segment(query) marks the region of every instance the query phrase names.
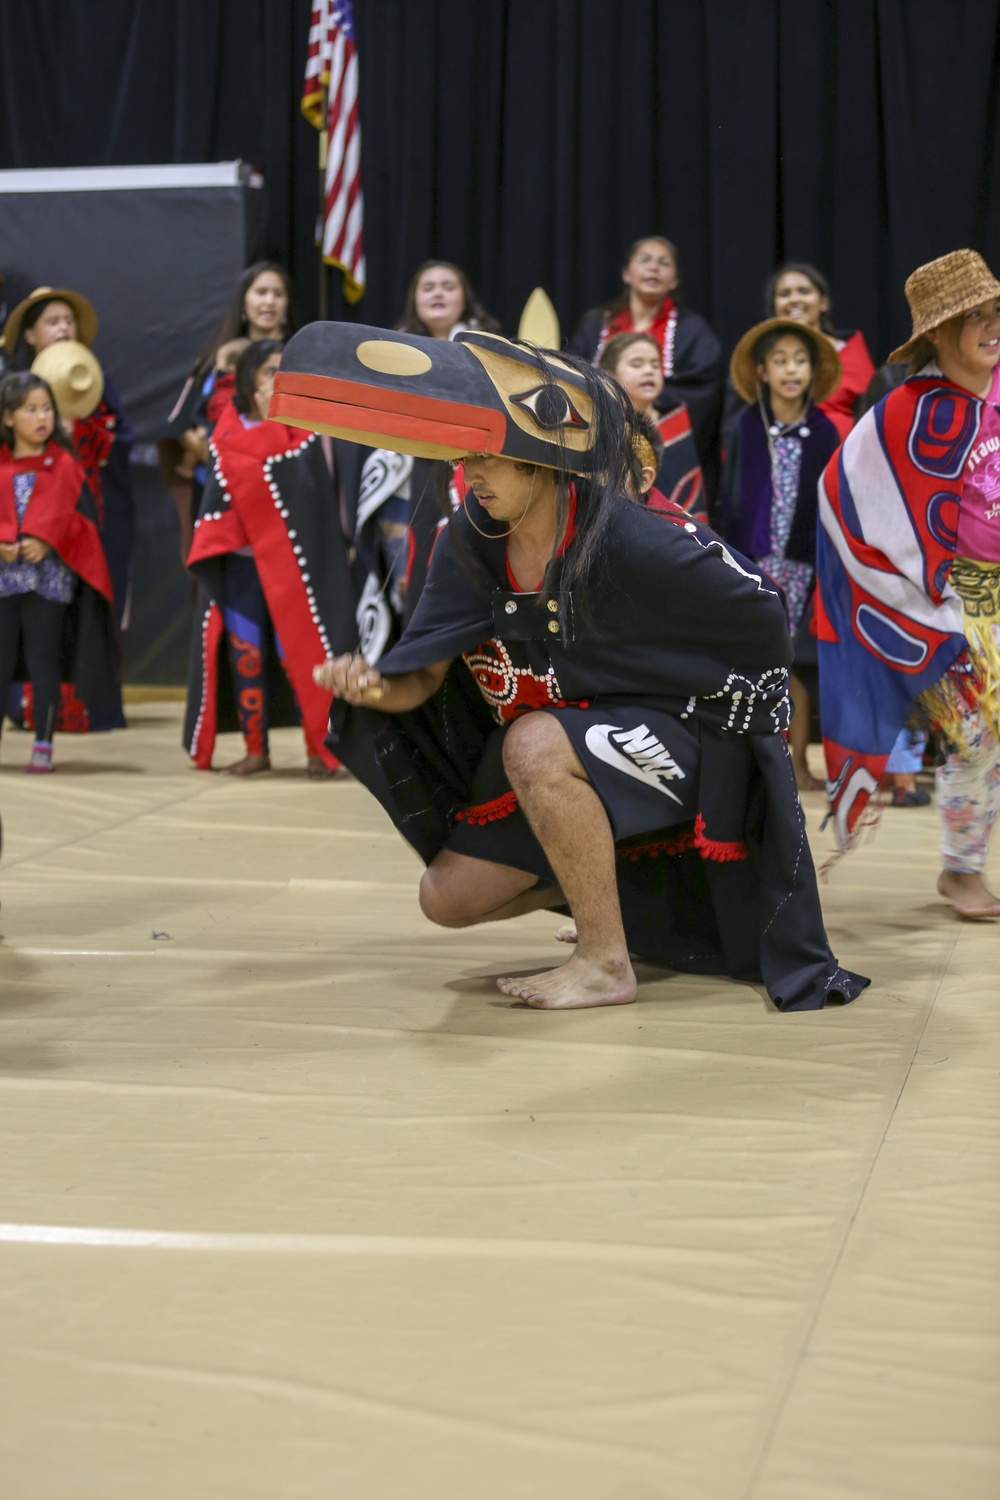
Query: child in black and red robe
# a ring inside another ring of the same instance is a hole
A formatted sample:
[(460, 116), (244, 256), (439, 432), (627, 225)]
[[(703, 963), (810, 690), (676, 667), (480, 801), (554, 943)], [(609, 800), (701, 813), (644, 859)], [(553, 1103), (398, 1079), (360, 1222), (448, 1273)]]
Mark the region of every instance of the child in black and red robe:
[(35, 739), (27, 771), (42, 773), (53, 771), (52, 742), (63, 682), (72, 683), (82, 704), (106, 709), (118, 696), (119, 650), (112, 608), (112, 586), (98, 528), (95, 508), (82, 468), (60, 441), (55, 400), (46, 382), (31, 373), (9, 375), (0, 388), (0, 704), (5, 702), (11, 682), (26, 676), (31, 686)]
[[(277, 340), (256, 340), (245, 349), (236, 366), (235, 396), (220, 413), (210, 443), (211, 462), (187, 563), (201, 586), (194, 627), (184, 744), (199, 769), (210, 769), (217, 731), (240, 727), (246, 754), (226, 771), (243, 777), (270, 769), (269, 727), (302, 722), (310, 776), (319, 778), (333, 773), (340, 763), (323, 744), (331, 698), (312, 682), (311, 669), (317, 650), (325, 652), (327, 641), (350, 645), (357, 639), (346, 545), (330, 472), (319, 439), (265, 418), (282, 346)], [(230, 672), (219, 671), (223, 640), (229, 657)]]

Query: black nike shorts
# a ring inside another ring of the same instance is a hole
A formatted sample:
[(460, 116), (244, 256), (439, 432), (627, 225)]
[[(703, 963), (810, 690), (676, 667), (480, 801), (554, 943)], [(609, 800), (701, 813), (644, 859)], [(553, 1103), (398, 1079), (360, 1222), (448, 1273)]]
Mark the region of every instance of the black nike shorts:
[[(697, 813), (700, 752), (696, 732), (675, 716), (653, 709), (604, 702), (584, 708), (538, 708), (556, 719), (567, 735), (607, 813), (616, 845), (644, 836), (663, 835), (693, 821)], [(506, 727), (499, 727), (490, 738), (476, 772), (469, 806), (462, 812), (445, 847), (454, 852), (489, 860), (535, 874), (545, 882), (553, 879), (547, 859), (511, 789), (503, 767), (502, 750)]]

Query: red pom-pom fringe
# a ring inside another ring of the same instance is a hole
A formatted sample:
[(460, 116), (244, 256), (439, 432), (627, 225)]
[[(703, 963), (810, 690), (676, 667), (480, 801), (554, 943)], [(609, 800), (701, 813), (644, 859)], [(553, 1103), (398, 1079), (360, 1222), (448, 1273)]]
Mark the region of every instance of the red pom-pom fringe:
[(508, 791), (501, 796), (486, 803), (470, 807), (459, 811), (456, 816), (458, 821), (464, 821), (473, 826), (484, 825), (491, 821), (503, 819), (513, 813), (517, 807), (517, 800), (514, 791)]
[(718, 862), (727, 862), (747, 859), (749, 854), (745, 841), (723, 841), (710, 839), (705, 836), (705, 822), (700, 812), (695, 819), (694, 843), (702, 858), (706, 858)]
[(694, 830), (689, 829), (684, 832), (666, 839), (639, 845), (634, 845), (616, 850), (616, 857), (635, 861), (643, 857), (671, 856), (680, 854), (696, 846)]

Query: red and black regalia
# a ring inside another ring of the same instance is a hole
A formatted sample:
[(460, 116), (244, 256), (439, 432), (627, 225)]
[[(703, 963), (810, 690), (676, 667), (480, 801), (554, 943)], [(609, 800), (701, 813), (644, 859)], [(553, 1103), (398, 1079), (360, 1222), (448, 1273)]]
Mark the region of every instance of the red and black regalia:
[(668, 501), (686, 511), (691, 518), (708, 523), (705, 485), (686, 405), (681, 404), (657, 419), (656, 426), (664, 447), (658, 462), (653, 489), (650, 493), (648, 503), (653, 509), (666, 508), (661, 502)]
[[(664, 386), (655, 404), (660, 415), (683, 404), (687, 409), (699, 461), (706, 472), (714, 470), (725, 375), (720, 341), (704, 318), (669, 295), (663, 301), (652, 324), (645, 330), (660, 346)], [(584, 315), (568, 345), (570, 352), (596, 365), (606, 344), (617, 335), (635, 330), (628, 304), (616, 309), (594, 309)]]
[[(103, 395), (96, 409), (89, 417), (75, 419), (73, 426), (73, 446), (75, 455), (85, 470), (97, 510), (99, 529), (112, 583), (115, 618), (120, 632), (127, 628), (131, 579), (131, 563), (134, 540), (134, 507), (129, 466), (134, 434), (116, 389), (105, 371)], [(110, 716), (112, 723), (90, 716), (90, 727), (94, 730), (124, 726), (124, 716), (120, 701)]]
[[(503, 735), (514, 716), (539, 711), (557, 715), (605, 808), (616, 843), (622, 912), (631, 951), (680, 969), (763, 982), (777, 1007), (796, 1011), (854, 999), (868, 981), (839, 967), (827, 944), (809, 847), (787, 747), (789, 635), (778, 589), (696, 521), (652, 512), (607, 487), (609, 451), (601, 446), (614, 396), (586, 366), (471, 330), (450, 343), (353, 325), (316, 324), (289, 341), (275, 383), (272, 414), (347, 436), (363, 432), (427, 457), (487, 452), (576, 474), (564, 487), (565, 542), (539, 593), (521, 592), (507, 567), (506, 526), (496, 524), (470, 494), (438, 537), (421, 600), (400, 641), (378, 664), (388, 677), (451, 661), (440, 691), (414, 712), (393, 715), (334, 702), (329, 742), (427, 863), (446, 847), (533, 873), (544, 886), (555, 878), (502, 769)], [(576, 571), (595, 535), (601, 547)]]
[[(46, 543), (59, 561), (75, 575), (63, 618), (60, 702), (54, 728), (62, 731), (86, 730), (93, 720), (107, 729), (121, 700), (121, 649), (113, 607), (113, 589), (99, 529), (96, 507), (82, 467), (69, 452), (52, 439), (39, 457), (14, 459), (8, 446), (0, 444), (0, 542), (9, 543), (30, 535)], [(15, 719), (36, 730), (33, 699), (22, 647), (12, 677), (17, 702), (9, 704)], [(25, 485), (28, 476), (33, 476), (28, 502), (19, 518), (15, 487)], [(46, 565), (15, 564), (17, 568), (39, 571)]]
[[(200, 586), (192, 642), (184, 744), (198, 768), (210, 767), (216, 734), (229, 728), (261, 733), (265, 749), (267, 725), (302, 723), (308, 750), (334, 768), (338, 761), (323, 744), (331, 696), (312, 682), (312, 667), (326, 656), (351, 649), (357, 640), (346, 546), (330, 473), (319, 439), (278, 422), (247, 422), (230, 402), (220, 417), (211, 440), (212, 462), (197, 518), (188, 563)], [(227, 572), (241, 582), (241, 565), (249, 595), (259, 586), (266, 604), (263, 641), (250, 640), (256, 623), (227, 587)], [(224, 646), (235, 647), (234, 674), (219, 668)], [(239, 680), (241, 695), (255, 694), (252, 704), (236, 698), (232, 678)]]

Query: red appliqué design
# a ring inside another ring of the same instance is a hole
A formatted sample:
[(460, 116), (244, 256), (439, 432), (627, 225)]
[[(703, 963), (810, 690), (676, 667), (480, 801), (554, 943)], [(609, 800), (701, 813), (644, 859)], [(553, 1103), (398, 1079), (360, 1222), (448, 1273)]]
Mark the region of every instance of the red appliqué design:
[[(58, 732), (71, 733), (88, 733), (90, 728), (89, 714), (86, 705), (77, 695), (73, 684), (62, 683), (60, 693), (60, 698), (54, 730)], [(21, 700), (24, 728), (32, 730), (36, 729), (33, 707), (33, 691), (30, 683), (24, 683)]]
[(501, 640), (493, 638), (474, 651), (465, 653), (463, 657), (484, 697), (500, 723), (507, 723), (527, 711), (543, 707), (566, 707), (555, 672), (551, 665), (542, 677), (529, 668), (515, 668), (509, 652)]
[(117, 419), (102, 400), (95, 412), (88, 417), (76, 419), (74, 423), (73, 446), (75, 455), (85, 470), (98, 511), (99, 520), (103, 523), (103, 498), (100, 471), (107, 464), (114, 441), (117, 424)]

